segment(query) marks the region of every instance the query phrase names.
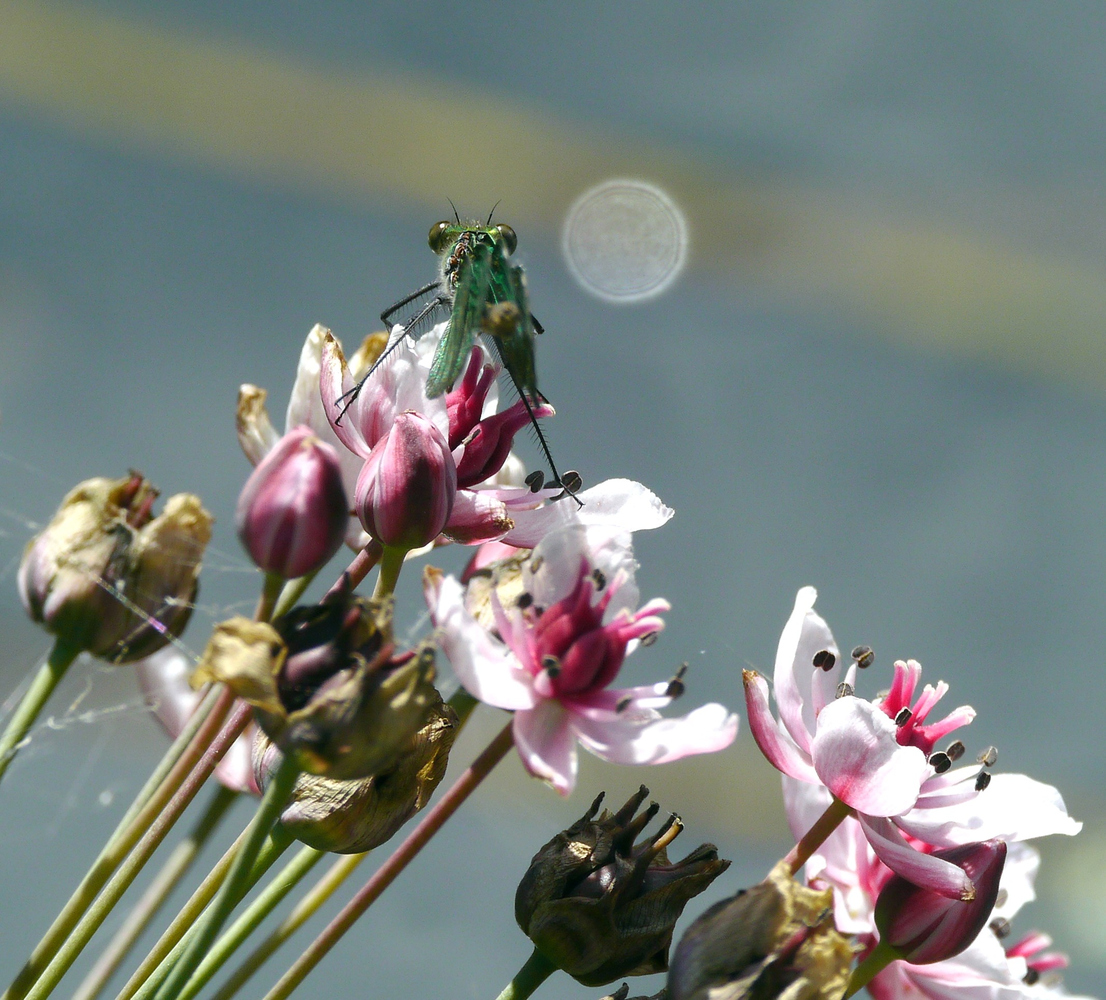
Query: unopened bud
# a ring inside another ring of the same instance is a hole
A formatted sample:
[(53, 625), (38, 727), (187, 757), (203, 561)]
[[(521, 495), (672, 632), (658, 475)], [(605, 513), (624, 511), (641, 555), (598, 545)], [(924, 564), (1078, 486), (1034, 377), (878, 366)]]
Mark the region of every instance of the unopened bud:
[(429, 544), (441, 533), (451, 514), (457, 487), (457, 469), (448, 445), (438, 428), (425, 416), (412, 410), (397, 415), (390, 429), (375, 445), (358, 478), (355, 494), (355, 509), (366, 530), (382, 545), (410, 550)]
[(986, 924), (995, 905), (1007, 851), (1005, 840), (991, 840), (933, 852), (933, 856), (963, 868), (975, 887), (974, 897), (969, 900), (955, 900), (915, 885), (898, 875), (892, 877), (881, 892), (875, 906), (875, 922), (880, 934), (880, 944), (893, 950), (897, 956), (913, 964), (927, 964), (941, 961), (959, 954), (975, 939)]
[[(281, 817), (281, 824), (300, 841), (318, 850), (344, 854), (359, 853), (370, 850), (389, 840), (405, 822), (426, 805), (445, 773), (451, 748), (459, 728), (457, 717), (451, 708), (440, 702), (432, 708), (429, 720), (416, 734), (411, 747), (390, 770), (361, 779), (341, 780), (301, 773)], [(259, 733), (254, 745), (254, 776), (263, 790), (281, 757), (280, 752), (263, 733)]]
[(204, 550), (211, 535), (212, 518), (193, 494), (179, 494), (169, 499), (161, 516), (152, 517), (152, 506), (158, 492), (137, 473), (128, 478), (115, 480), (100, 478), (83, 481), (66, 496), (50, 524), (26, 546), (17, 581), (21, 598), (29, 615), (65, 643), (114, 663), (131, 662), (157, 651), (183, 630), (191, 614)]
[(643, 975), (666, 970), (673, 929), (687, 902), (705, 889), (729, 866), (712, 845), (702, 845), (679, 862), (669, 862), (665, 849), (683, 827), (673, 814), (655, 835), (635, 845), (634, 841), (658, 810), (655, 804), (639, 815), (635, 815), (649, 792), (644, 786), (616, 813), (598, 813), (603, 796), (599, 796), (579, 822), (555, 837), (536, 854), (516, 893), (515, 919), (541, 953), (584, 985), (599, 986), (624, 976)]
[(334, 448), (321, 440), (306, 426), (299, 426), (281, 438), (250, 475), (239, 497), (236, 513), (236, 525), (239, 537), (253, 560), (262, 570), (290, 579), (319, 570), (341, 547), (349, 518), (347, 501), (338, 454)]
[(839, 1000), (848, 981), (854, 951), (846, 938), (834, 928), (832, 890), (816, 891), (795, 881), (782, 861), (763, 882), (711, 907), (690, 926), (676, 948), (668, 978), (669, 1000), (764, 1000), (784, 996), (791, 1000)]
[(271, 626), (238, 617), (218, 624), (192, 679), (194, 685), (211, 679), (225, 683), (254, 707), (260, 725), (282, 753), (294, 755), (303, 771), (340, 779), (360, 778), (392, 769), (407, 752), (441, 698), (432, 683), (435, 676), (433, 647), (425, 646), (415, 653), (393, 655), (390, 602), (368, 601), (341, 591), (318, 605), (295, 608)]

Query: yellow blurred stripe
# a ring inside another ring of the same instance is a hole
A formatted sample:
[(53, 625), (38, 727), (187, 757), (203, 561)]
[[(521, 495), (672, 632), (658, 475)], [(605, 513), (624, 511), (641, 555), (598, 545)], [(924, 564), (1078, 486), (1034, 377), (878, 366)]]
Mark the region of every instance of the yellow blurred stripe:
[(1106, 387), (1106, 275), (1100, 263), (1031, 254), (942, 220), (893, 218), (853, 199), (747, 180), (678, 149), (659, 147), (569, 125), (513, 102), (441, 82), (364, 69), (321, 65), (231, 42), (174, 33), (95, 12), (18, 0), (4, 0), (0, 8), (0, 101), (67, 124), (100, 141), (153, 150), (277, 184), (291, 184), (361, 204), (409, 203), (425, 209), (428, 223), (442, 213), (447, 197), (470, 209), (503, 201), (503, 212), (521, 230), (555, 233), (566, 207), (583, 188), (610, 175), (642, 176), (663, 185), (688, 213), (692, 237), (692, 266), (719, 282), (758, 286), (793, 305), (839, 308), (894, 338), (993, 358), (1023, 368)]

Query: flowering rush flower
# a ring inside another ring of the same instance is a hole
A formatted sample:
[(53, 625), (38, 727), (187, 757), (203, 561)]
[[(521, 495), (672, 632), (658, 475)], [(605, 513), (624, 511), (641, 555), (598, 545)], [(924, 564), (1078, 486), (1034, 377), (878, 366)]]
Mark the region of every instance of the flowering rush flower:
[(780, 720), (770, 714), (767, 679), (750, 670), (743, 674), (750, 727), (761, 751), (776, 768), (795, 780), (821, 786), (852, 809), (877, 856), (889, 868), (918, 885), (954, 898), (970, 899), (975, 891), (964, 869), (916, 848), (907, 837), (939, 849), (997, 838), (1015, 842), (1053, 833), (1075, 834), (1082, 825), (1069, 817), (1058, 790), (1021, 775), (982, 775), (978, 766), (951, 769), (952, 762), (965, 751), (959, 740), (938, 752), (937, 742), (975, 718), (974, 708), (962, 705), (940, 721), (929, 721), (933, 709), (948, 691), (948, 684), (926, 685), (915, 699), (922, 666), (915, 661), (895, 663), (893, 684), (887, 694), (870, 702), (854, 696), (858, 664), (870, 662), (870, 651), (860, 650), (842, 677), (839, 649), (826, 622), (813, 609), (817, 591), (808, 586), (800, 590), (778, 646), (773, 684)]
[[(985, 926), (967, 948), (954, 957), (927, 965), (894, 960), (868, 984), (869, 993), (877, 1000), (946, 1000), (957, 997), (971, 997), (977, 1000), (1026, 1000), (1068, 996), (1050, 983), (1067, 963), (1066, 956), (1050, 951), (1051, 939), (1035, 931), (1010, 944), (1004, 942), (1010, 923), (1025, 904), (1035, 899), (1034, 882), (1039, 866), (1039, 853), (1026, 843), (1010, 842), (999, 886), (998, 901)], [(864, 951), (870, 951), (880, 939), (875, 921), (876, 900), (894, 873), (879, 860), (857, 818), (846, 818), (807, 862), (806, 877), (813, 886), (834, 889), (834, 919), (841, 932), (856, 935)], [(826, 788), (784, 777), (785, 802), (791, 830), (805, 832), (831, 800)], [(934, 846), (915, 839), (916, 848), (927, 852)]]
[(619, 764), (656, 764), (726, 748), (736, 736), (739, 719), (720, 704), (707, 704), (680, 718), (663, 718), (658, 711), (682, 691), (682, 684), (670, 682), (631, 688), (611, 688), (626, 655), (645, 637), (653, 636), (665, 626), (660, 614), (670, 606), (657, 598), (639, 608), (630, 535), (576, 524), (552, 531), (535, 549), (523, 568), (522, 594), (513, 607), (503, 607), (494, 593), (491, 600), (498, 636), (485, 630), (466, 609), (463, 584), (432, 569), (424, 577), (425, 594), (441, 645), (464, 687), (482, 702), (515, 712), (513, 726), (515, 743), (526, 768), (567, 796), (574, 786), (577, 772), (577, 742), (601, 758)]

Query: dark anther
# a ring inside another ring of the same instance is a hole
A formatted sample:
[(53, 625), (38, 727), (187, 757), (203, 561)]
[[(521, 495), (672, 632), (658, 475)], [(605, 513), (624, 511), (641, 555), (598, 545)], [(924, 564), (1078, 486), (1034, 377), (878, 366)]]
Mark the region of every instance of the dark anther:
[(952, 766), (952, 762), (946, 753), (939, 751), (930, 755), (929, 762), (934, 768), (937, 774), (942, 774), (949, 770)]
[(673, 699), (681, 696), (685, 692), (685, 687), (682, 679), (685, 675), (688, 669), (688, 663), (684, 662), (673, 677), (669, 682), (665, 692), (666, 696)]
[(991, 774), (986, 771), (981, 771), (977, 776), (975, 782), (975, 789), (977, 792), (981, 792), (987, 788), (991, 781)]
[(871, 647), (866, 645), (858, 645), (852, 650), (851, 655), (859, 667), (863, 669), (869, 667), (874, 661), (874, 653)]
[(601, 592), (606, 586), (607, 581), (605, 575), (600, 569), (597, 568), (592, 571), (592, 580), (597, 591)]
[(544, 472), (541, 470), (536, 470), (526, 476), (524, 481), (527, 486), (533, 492), (538, 492), (543, 488), (544, 482)]
[(517, 598), (517, 605), (519, 608), (524, 610), (533, 604), (533, 595), (528, 592), (524, 592)]
[(962, 757), (966, 749), (962, 741), (957, 740), (952, 743), (946, 748), (945, 752), (951, 760), (955, 762)]
[(812, 665), (817, 668), (828, 671), (834, 666), (836, 659), (834, 655), (831, 651), (823, 649), (815, 653), (812, 660)]
[(652, 646), (657, 640), (658, 632), (650, 632), (640, 637), (640, 644), (644, 647)]
[(900, 727), (906, 725), (912, 717), (912, 710), (908, 707), (904, 706), (897, 714), (894, 719), (896, 726)]
[(562, 486), (566, 492), (573, 495), (579, 492), (582, 487), (582, 479), (579, 473), (574, 470), (568, 470), (561, 476), (560, 481)]
[(541, 663), (543, 670), (547, 673), (550, 678), (555, 678), (561, 673), (561, 664), (558, 658), (552, 655), (546, 655), (542, 657)]
[(1011, 926), (1008, 920), (1000, 917), (992, 920), (989, 926), (993, 933), (1000, 939), (1008, 937), (1011, 932)]
[(629, 707), (632, 702), (632, 697), (625, 697), (616, 704), (616, 713), (622, 713)]
[(839, 698), (852, 696), (854, 694), (854, 690), (852, 686), (846, 682), (842, 682), (837, 686), (836, 693), (836, 697)]
[(997, 748), (992, 745), (981, 751), (977, 758), (977, 762), (986, 767), (991, 767), (996, 763), (998, 754)]
[(1026, 974), (1023, 978), (1023, 980), (1026, 984), (1031, 986), (1036, 984), (1041, 976), (1036, 969), (1029, 968)]

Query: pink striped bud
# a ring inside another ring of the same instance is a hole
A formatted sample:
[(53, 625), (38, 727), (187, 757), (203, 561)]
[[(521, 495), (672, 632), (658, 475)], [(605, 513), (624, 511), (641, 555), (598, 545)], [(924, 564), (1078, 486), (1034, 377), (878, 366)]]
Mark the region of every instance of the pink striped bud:
[(995, 905), (1007, 851), (1006, 841), (996, 839), (934, 852), (934, 856), (961, 867), (975, 886), (975, 896), (969, 901), (954, 900), (914, 885), (900, 876), (893, 876), (880, 893), (875, 909), (875, 922), (881, 937), (880, 943), (894, 951), (897, 957), (917, 965), (939, 962), (958, 954), (967, 948), (983, 929)]
[(397, 415), (392, 426), (373, 448), (358, 478), (355, 494), (355, 509), (366, 530), (382, 545), (410, 550), (428, 544), (440, 534), (450, 517), (457, 488), (457, 469), (446, 440), (436, 426), (422, 414), (409, 410)]
[(299, 426), (281, 438), (250, 475), (239, 497), (236, 513), (236, 525), (240, 540), (255, 563), (264, 571), (289, 579), (299, 577), (320, 569), (340, 549), (348, 522), (349, 514), (339, 458), (334, 448), (321, 440), (306, 426)]

